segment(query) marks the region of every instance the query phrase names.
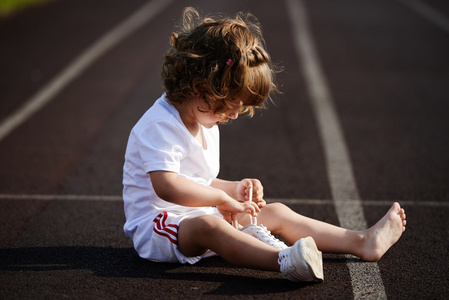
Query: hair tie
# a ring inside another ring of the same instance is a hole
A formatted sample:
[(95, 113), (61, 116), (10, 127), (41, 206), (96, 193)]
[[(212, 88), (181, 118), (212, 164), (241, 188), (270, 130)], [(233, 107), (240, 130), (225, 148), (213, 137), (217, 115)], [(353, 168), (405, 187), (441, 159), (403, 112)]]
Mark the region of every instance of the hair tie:
[(230, 66), (232, 62), (232, 59), (228, 59), (226, 62), (226, 65)]

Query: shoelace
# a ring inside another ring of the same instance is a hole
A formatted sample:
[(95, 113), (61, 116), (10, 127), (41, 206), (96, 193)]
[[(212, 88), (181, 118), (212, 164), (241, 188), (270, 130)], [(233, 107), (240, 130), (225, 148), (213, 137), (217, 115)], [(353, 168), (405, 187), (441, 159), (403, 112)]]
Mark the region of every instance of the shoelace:
[(273, 245), (282, 242), (279, 239), (275, 238), (267, 228), (261, 224), (259, 226), (263, 231), (264, 236), (265, 238), (264, 242), (267, 243), (271, 244), (272, 247)]
[(291, 252), (287, 251), (289, 252), (282, 252), (279, 254), (278, 263), (280, 266), (281, 273), (282, 272), (290, 272), (290, 270), (294, 269), (294, 268), (289, 257), (289, 253)]

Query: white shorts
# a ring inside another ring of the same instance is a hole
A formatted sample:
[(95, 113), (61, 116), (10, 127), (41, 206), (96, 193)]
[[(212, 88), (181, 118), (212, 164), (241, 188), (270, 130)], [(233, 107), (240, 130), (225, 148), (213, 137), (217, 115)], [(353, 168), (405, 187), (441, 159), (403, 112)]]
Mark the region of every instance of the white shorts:
[(194, 264), (203, 258), (218, 255), (210, 250), (202, 255), (194, 257), (187, 257), (178, 250), (177, 243), (177, 231), (182, 220), (203, 215), (215, 215), (222, 218), (222, 216), (215, 207), (208, 207), (206, 208), (200, 208), (197, 210), (184, 214), (176, 214), (164, 211), (162, 212), (144, 228), (139, 228), (144, 230), (144, 238), (139, 239), (139, 241), (134, 240), (134, 246), (137, 252), (142, 258), (157, 262), (174, 262)]

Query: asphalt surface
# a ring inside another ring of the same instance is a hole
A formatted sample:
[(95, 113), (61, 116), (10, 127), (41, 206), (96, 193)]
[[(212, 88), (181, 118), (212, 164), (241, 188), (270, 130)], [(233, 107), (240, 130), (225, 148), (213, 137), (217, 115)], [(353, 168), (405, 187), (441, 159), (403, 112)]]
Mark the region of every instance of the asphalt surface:
[[(170, 35), (183, 7), (192, 5), (204, 13), (249, 11), (258, 17), (263, 26), (268, 49), (274, 60), (286, 69), (277, 76), (282, 92), (269, 107), (251, 119), (242, 117), (221, 129), (221, 178), (235, 180), (247, 177), (258, 177), (263, 183), (267, 200), (278, 199), (302, 214), (335, 224), (339, 223), (332, 199), (320, 131), (311, 106), (304, 77), (299, 68), (301, 62), (294, 49), (292, 24), (284, 1), (195, 1), (172, 2), (145, 24), (102, 55), (54, 96), (51, 101), (0, 141), (0, 299), (199, 298), (263, 298), (350, 299), (355, 297), (346, 258), (328, 253), (324, 258), (325, 281), (320, 284), (298, 284), (289, 282), (276, 273), (250, 270), (232, 266), (220, 258), (209, 258), (195, 265), (159, 264), (140, 259), (133, 250), (131, 241), (121, 232), (124, 221), (123, 205), (120, 199), (123, 158), (129, 131), (144, 112), (161, 94), (160, 63)], [(345, 1), (305, 1), (311, 32), (344, 134), (367, 225), (373, 225), (395, 201), (399, 201), (407, 211), (407, 230), (399, 241), (378, 263), (385, 293), (391, 299), (449, 299), (449, 173), (449, 32), (443, 21), (449, 22), (449, 4), (445, 1), (430, 0), (423, 2), (432, 8), (432, 13), (423, 15), (424, 7), (415, 11), (401, 1)], [(54, 0), (0, 20), (0, 123), (11, 115), (102, 36), (141, 7), (146, 1), (90, 0)]]

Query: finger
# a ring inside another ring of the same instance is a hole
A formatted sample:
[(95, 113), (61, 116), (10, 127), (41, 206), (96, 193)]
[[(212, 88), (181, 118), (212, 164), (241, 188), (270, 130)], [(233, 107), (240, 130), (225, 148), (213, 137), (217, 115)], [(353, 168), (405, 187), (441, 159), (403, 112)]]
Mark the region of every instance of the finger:
[(259, 208), (262, 208), (266, 206), (266, 202), (263, 198), (262, 200), (260, 200), (256, 202)]
[(253, 196), (253, 197), (258, 200), (262, 200), (264, 195), (263, 190), (263, 188), (261, 187), (256, 189), (255, 188), (255, 192)]
[(252, 179), (252, 184), (254, 188), (254, 191), (263, 192), (263, 187), (260, 181), (261, 180), (256, 179)]
[(253, 201), (258, 200), (262, 200), (264, 193), (263, 194), (263, 189), (262, 185), (261, 185), (259, 180), (255, 179), (254, 178), (253, 185)]
[(247, 188), (248, 189), (255, 186), (254, 185), (254, 184), (252, 179), (244, 179), (245, 181), (245, 185)]
[(232, 220), (232, 223), (235, 229), (238, 229), (239, 226), (237, 218), (235, 214), (231, 216)]
[(251, 181), (254, 187), (258, 189), (262, 187), (262, 185), (260, 181), (261, 180), (255, 179), (251, 179)]
[(247, 213), (254, 217), (258, 216), (257, 215), (257, 212), (260, 212), (260, 208), (258, 206), (255, 202), (249, 202), (245, 209)]
[(246, 189), (245, 190), (245, 199), (249, 201), (252, 199), (254, 193), (253, 188), (254, 190), (253, 184), (250, 179), (246, 179), (245, 184)]
[(252, 202), (255, 214), (256, 214), (261, 211), (260, 210), (258, 203), (254, 202)]

